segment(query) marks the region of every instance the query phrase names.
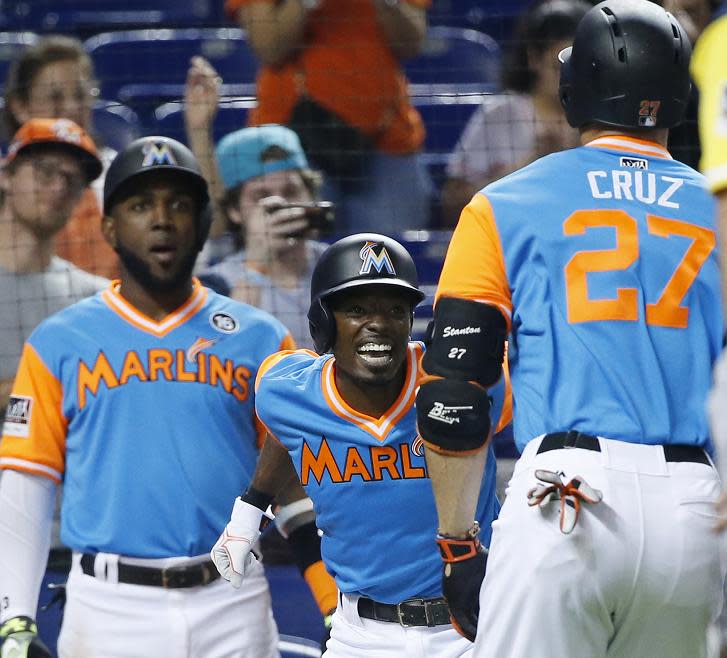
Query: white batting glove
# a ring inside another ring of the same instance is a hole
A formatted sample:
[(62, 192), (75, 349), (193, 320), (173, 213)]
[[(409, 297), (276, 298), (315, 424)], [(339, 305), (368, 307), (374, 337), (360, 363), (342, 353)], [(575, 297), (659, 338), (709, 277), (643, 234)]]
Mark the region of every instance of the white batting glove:
[(265, 512), (237, 497), (235, 501), (230, 520), (210, 552), (211, 558), (222, 577), (229, 581), (235, 589), (240, 587), (246, 574), (252, 565), (257, 559), (251, 549), (260, 536), (260, 525), (263, 515), (272, 520), (273, 516), (269, 511)]

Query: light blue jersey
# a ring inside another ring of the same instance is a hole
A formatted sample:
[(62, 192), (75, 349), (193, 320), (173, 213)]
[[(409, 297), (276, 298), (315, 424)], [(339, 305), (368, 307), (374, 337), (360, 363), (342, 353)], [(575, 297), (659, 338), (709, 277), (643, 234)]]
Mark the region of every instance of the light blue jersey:
[(63, 483), (61, 540), (74, 551), (105, 552), (148, 558), (200, 555), (210, 550), (227, 520), (230, 500), (246, 488), (254, 471), (263, 430), (254, 413), (254, 382), (259, 365), (270, 354), (293, 344), (284, 326), (267, 313), (218, 295), (196, 284), (190, 300), (159, 323), (138, 312), (113, 287), (51, 316), (38, 327), (26, 343), (0, 445), (0, 466), (40, 474)]
[(621, 136), (602, 137), (583, 147), (550, 155), (484, 188), (464, 210), (447, 255), (437, 295), (471, 298), (497, 305), (510, 321), (509, 355), (514, 401), (514, 435), (520, 451), (533, 438), (548, 432), (574, 430), (635, 443), (695, 445), (710, 448), (704, 405), (710, 384), (712, 365), (721, 349), (724, 330), (720, 292), (714, 203), (700, 174), (675, 160), (658, 144)]
[[(437, 526), (437, 515), (430, 481), (427, 474), (422, 441), (417, 435), (414, 403), (419, 360), (424, 346), (413, 341), (408, 348), (406, 379), (400, 396), (383, 416), (375, 420), (352, 409), (337, 392), (334, 376), (335, 360), (332, 355), (319, 356), (303, 350), (274, 356), (261, 368), (256, 399), (257, 414), (272, 434), (287, 448), (304, 487), (314, 503), (318, 527), (322, 530), (322, 555), (325, 564), (341, 591), (365, 596), (384, 603), (397, 603), (412, 597), (441, 597), (441, 560), (433, 539)], [(495, 495), (495, 457), (490, 446), (477, 511), (484, 545), (490, 545), (491, 523), (500, 508)], [(493, 427), (503, 413), (505, 382), (491, 391)]]

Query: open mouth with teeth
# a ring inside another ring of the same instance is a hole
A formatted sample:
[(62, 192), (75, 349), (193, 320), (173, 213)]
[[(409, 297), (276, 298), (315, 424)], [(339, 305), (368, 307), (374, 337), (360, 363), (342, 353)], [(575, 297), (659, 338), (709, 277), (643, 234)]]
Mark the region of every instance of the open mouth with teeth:
[(371, 341), (364, 344), (357, 348), (357, 353), (360, 358), (368, 364), (374, 366), (384, 366), (391, 362), (392, 358), (392, 345), (387, 342), (375, 342)]

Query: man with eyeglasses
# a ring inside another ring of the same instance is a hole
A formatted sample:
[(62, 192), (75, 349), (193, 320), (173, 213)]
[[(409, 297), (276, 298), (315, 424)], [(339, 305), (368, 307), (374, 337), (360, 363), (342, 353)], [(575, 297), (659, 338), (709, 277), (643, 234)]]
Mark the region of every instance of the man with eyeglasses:
[(107, 286), (107, 281), (82, 270), (55, 255), (54, 236), (64, 227), (85, 188), (101, 174), (102, 166), (95, 144), (86, 132), (75, 123), (66, 119), (31, 119), (21, 126), (14, 136), (0, 174), (0, 417), (7, 404), (9, 393), (25, 340), (38, 323), (51, 314)]

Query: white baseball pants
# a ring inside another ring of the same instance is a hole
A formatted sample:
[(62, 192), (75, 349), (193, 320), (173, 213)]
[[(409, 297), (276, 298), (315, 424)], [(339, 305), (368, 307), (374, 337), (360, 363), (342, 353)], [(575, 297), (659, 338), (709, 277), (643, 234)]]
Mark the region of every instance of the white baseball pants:
[(722, 479), (727, 481), (727, 359), (727, 349), (725, 349), (716, 363), (713, 372), (713, 386), (709, 396), (708, 405), (712, 439), (715, 445), (717, 462)]
[[(166, 658), (280, 658), (277, 648), (278, 632), (272, 613), (270, 595), (263, 568), (259, 563), (246, 577), (244, 586), (237, 590), (222, 578), (204, 586), (174, 589), (118, 583), (111, 577), (106, 581), (84, 574), (79, 567), (80, 555), (75, 555), (67, 586), (67, 600), (58, 646), (59, 658), (138, 658), (142, 656), (162, 656)], [(107, 570), (113, 575), (113, 567)]]
[(471, 656), (473, 644), (458, 634), (450, 624), (431, 627), (421, 626), (404, 627), (396, 623), (376, 621), (360, 617), (357, 609), (358, 596), (344, 594), (339, 597), (339, 605), (332, 619), (331, 635), (323, 655), (324, 658), (456, 658)]
[[(601, 452), (577, 448), (556, 449), (536, 455), (541, 438), (530, 441), (516, 466), (499, 519), (493, 523), (493, 535), (486, 575), (480, 595), (480, 615), (474, 653), (475, 658), (704, 658), (707, 654), (707, 626), (721, 611), (724, 573), (716, 534), (711, 530), (716, 517), (712, 506), (721, 488), (716, 470), (710, 465), (687, 462), (666, 462), (662, 446), (644, 446), (599, 438)], [(559, 530), (559, 501), (552, 501), (544, 507), (528, 507), (526, 494), (536, 484), (535, 468), (563, 472), (565, 483), (577, 474), (603, 493), (603, 500), (595, 505), (583, 505), (576, 528), (568, 536)]]

